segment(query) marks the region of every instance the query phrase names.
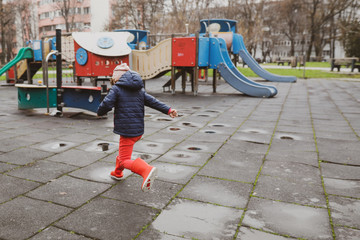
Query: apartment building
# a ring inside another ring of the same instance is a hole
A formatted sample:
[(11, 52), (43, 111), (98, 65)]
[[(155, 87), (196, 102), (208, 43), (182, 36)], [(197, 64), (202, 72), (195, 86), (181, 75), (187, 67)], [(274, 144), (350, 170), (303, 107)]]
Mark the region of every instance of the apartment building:
[(66, 26), (63, 12), (65, 8), (68, 9), (68, 16), (67, 18), (70, 32), (79, 31), (91, 31), (95, 32), (99, 31), (103, 31), (111, 18), (112, 11), (111, 6), (115, 4), (115, 0), (70, 0), (68, 6), (64, 6), (64, 1), (58, 0), (36, 0), (37, 15), (38, 19), (39, 38), (45, 36), (54, 35), (56, 29), (61, 29), (66, 32)]

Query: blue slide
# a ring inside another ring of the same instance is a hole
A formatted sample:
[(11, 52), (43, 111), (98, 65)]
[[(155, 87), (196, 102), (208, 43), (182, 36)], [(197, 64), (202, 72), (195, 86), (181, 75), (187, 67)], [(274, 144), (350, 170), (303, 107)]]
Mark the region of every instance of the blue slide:
[(228, 53), (226, 46), (225, 40), (221, 38), (216, 38), (210, 37), (210, 68), (217, 69), (226, 82), (228, 82), (232, 87), (241, 92), (247, 95), (255, 97), (274, 97), (277, 93), (277, 89), (274, 87), (261, 84), (252, 81), (246, 77), (240, 72), (238, 70), (232, 62)]
[(247, 50), (244, 43), (243, 38), (240, 34), (234, 34), (233, 37), (233, 46), (235, 50), (236, 48), (236, 54), (239, 53), (239, 54), (243, 60), (257, 75), (266, 80), (276, 82), (296, 82), (297, 78), (294, 76), (282, 76), (270, 73), (262, 68), (250, 54)]

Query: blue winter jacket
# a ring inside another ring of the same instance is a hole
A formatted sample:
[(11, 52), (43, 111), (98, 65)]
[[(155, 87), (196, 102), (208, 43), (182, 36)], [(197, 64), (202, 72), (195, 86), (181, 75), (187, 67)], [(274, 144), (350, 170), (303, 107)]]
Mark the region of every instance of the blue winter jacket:
[(157, 110), (167, 115), (170, 107), (156, 99), (156, 98), (146, 93), (141, 77), (137, 72), (131, 71), (126, 71), (110, 90), (108, 94), (101, 103), (98, 109), (97, 114), (100, 116), (104, 115), (113, 108), (115, 108), (114, 113), (114, 133), (127, 137), (134, 137), (143, 135), (144, 131), (144, 105)]

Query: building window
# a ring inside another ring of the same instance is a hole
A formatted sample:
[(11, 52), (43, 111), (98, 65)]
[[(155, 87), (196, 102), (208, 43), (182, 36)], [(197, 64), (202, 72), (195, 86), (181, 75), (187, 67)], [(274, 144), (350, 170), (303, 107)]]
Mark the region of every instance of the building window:
[(90, 7), (86, 7), (84, 8), (83, 9), (83, 14), (90, 14)]

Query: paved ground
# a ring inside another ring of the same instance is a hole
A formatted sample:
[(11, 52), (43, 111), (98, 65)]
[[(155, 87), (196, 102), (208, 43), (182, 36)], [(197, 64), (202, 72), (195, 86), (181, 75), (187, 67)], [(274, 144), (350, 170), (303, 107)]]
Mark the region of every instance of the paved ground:
[[(162, 93), (163, 80), (153, 80), (146, 83), (148, 92), (179, 110), (181, 116), (173, 120), (151, 109), (146, 109), (146, 133), (141, 141), (135, 145), (134, 158), (139, 156), (159, 168), (159, 176), (151, 193), (142, 193), (140, 189), (141, 178), (126, 171), (125, 179), (119, 182), (113, 181), (107, 176), (114, 166), (118, 139), (112, 132), (112, 114), (106, 119), (98, 119), (92, 114), (65, 108), (63, 118), (44, 116), (44, 110), (26, 111), (17, 111), (17, 93), (15, 87), (0, 87), (0, 239), (143, 239), (205, 239), (233, 239), (238, 240), (268, 239), (272, 240), (291, 239), (360, 239), (360, 82), (335, 80), (300, 80), (296, 83), (264, 83), (276, 85), (280, 93), (276, 97), (269, 99), (247, 97), (233, 90), (229, 85), (220, 80), (217, 94), (212, 94), (211, 83), (201, 83), (199, 95)], [(108, 151), (102, 151), (102, 143), (110, 143)]]

